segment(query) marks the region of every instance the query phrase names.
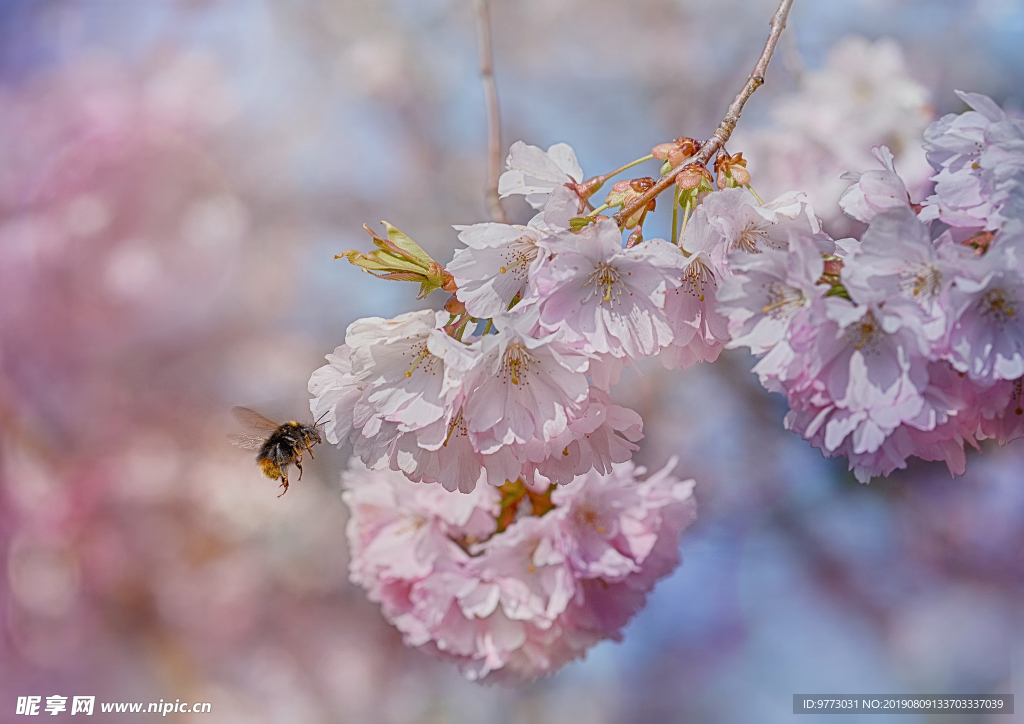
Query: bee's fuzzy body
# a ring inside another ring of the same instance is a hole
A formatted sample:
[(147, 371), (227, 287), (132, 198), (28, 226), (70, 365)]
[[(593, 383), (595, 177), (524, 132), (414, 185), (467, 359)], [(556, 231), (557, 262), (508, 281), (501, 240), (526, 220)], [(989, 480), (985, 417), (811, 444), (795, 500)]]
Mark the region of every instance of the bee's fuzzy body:
[(257, 463), (266, 477), (280, 480), (286, 492), (289, 484), (287, 466), (294, 463), (299, 468), (301, 478), (302, 468), (301, 464), (303, 452), (321, 441), (320, 435), (313, 426), (303, 424), (293, 421), (289, 421), (278, 426), (265, 440), (257, 455)]

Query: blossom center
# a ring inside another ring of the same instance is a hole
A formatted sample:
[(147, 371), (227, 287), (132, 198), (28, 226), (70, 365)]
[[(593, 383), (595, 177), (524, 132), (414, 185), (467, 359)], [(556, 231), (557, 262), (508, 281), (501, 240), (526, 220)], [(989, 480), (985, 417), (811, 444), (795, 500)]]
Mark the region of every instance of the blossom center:
[(517, 243), (509, 245), (502, 254), (502, 260), (506, 263), (499, 268), (500, 275), (515, 271), (517, 278), (524, 278), (528, 267), (536, 257), (538, 252), (536, 245), (530, 237), (522, 236)]
[(598, 512), (589, 507), (582, 507), (576, 511), (574, 516), (582, 527), (588, 527), (594, 529), (600, 534), (604, 534), (608, 531), (602, 524), (602, 519)]
[(685, 270), (682, 277), (682, 282), (679, 289), (697, 299), (701, 302), (705, 301), (704, 289), (707, 284), (714, 279), (714, 273), (699, 259), (695, 259)]
[(508, 346), (503, 356), (499, 375), (506, 380), (510, 379), (513, 384), (518, 386), (522, 376), (529, 372), (531, 364), (535, 361), (532, 355), (517, 342)]
[(413, 373), (430, 354), (425, 341), (414, 346), (409, 353), (416, 355), (412, 365), (404, 374), (406, 378), (411, 378)]
[(919, 267), (915, 270), (905, 272), (900, 275), (900, 290), (908, 291), (914, 296), (934, 297), (939, 293), (943, 274), (933, 265), (927, 264)]
[(768, 246), (768, 234), (766, 230), (756, 227), (753, 222), (749, 222), (743, 229), (740, 235), (733, 244), (733, 248), (750, 254), (761, 253), (757, 246), (758, 240)]
[(884, 333), (873, 312), (869, 311), (860, 321), (849, 328), (846, 333), (846, 338), (859, 350), (866, 347), (870, 348), (879, 340)]
[(805, 303), (806, 299), (804, 293), (798, 289), (773, 280), (769, 285), (767, 291), (767, 303), (761, 311), (775, 319), (787, 318), (795, 314)]
[(620, 285), (619, 273), (615, 268), (605, 262), (601, 262), (588, 276), (587, 282), (583, 285), (584, 289), (590, 288), (587, 295), (584, 299), (584, 303), (592, 299), (594, 295), (603, 292), (600, 303), (608, 302), (613, 307), (617, 297), (622, 294), (622, 290), (615, 288)]
[(1012, 299), (1005, 291), (996, 287), (985, 294), (980, 303), (980, 316), (1000, 326), (1015, 320), (1017, 311), (1016, 306), (1016, 300)]

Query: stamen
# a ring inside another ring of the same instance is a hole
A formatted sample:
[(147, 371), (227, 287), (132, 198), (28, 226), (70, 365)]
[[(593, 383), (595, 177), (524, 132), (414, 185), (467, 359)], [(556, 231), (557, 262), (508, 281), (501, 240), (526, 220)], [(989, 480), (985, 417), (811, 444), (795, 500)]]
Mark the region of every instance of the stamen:
[(735, 243), (733, 248), (750, 254), (761, 253), (756, 243), (760, 240), (767, 246), (771, 246), (768, 241), (768, 235), (766, 230), (754, 227), (752, 223), (748, 223)]
[(622, 290), (618, 289), (613, 293), (613, 289), (619, 284), (620, 278), (618, 272), (611, 266), (603, 262), (592, 271), (582, 287), (586, 288), (593, 285), (592, 289), (582, 301), (586, 304), (602, 287), (604, 291), (600, 303), (609, 302), (613, 308), (615, 299), (622, 294)]
[(853, 325), (847, 330), (846, 335), (847, 340), (852, 342), (855, 348), (859, 350), (872, 345), (876, 342), (883, 332), (875, 317), (873, 312), (869, 311), (864, 316), (859, 323)]
[(762, 312), (774, 318), (793, 316), (799, 308), (805, 304), (805, 297), (802, 291), (793, 287), (773, 281), (769, 284), (767, 298), (769, 303), (763, 307)]
[(686, 291), (692, 296), (696, 296), (700, 302), (705, 302), (704, 288), (708, 283), (714, 280), (714, 273), (699, 259), (695, 259), (687, 267), (683, 275), (682, 283), (679, 289)]
[(506, 264), (498, 268), (501, 275), (515, 270), (521, 279), (526, 274), (526, 268), (536, 259), (538, 252), (535, 239), (527, 235), (523, 235), (504, 250), (502, 256)]
[(524, 257), (519, 259), (512, 264), (508, 266), (501, 266), (499, 269), (499, 273), (504, 274), (527, 262), (527, 259)]
[(979, 312), (982, 317), (997, 325), (1003, 325), (1013, 321), (1017, 311), (1014, 299), (1003, 290), (999, 288), (994, 288), (984, 295), (979, 305)]
[(411, 368), (404, 373), (406, 378), (411, 378), (412, 374), (424, 359), (430, 354), (425, 344), (422, 345), (422, 350), (416, 358)]
[(516, 342), (507, 348), (503, 357), (501, 368), (501, 375), (506, 378), (510, 378), (512, 383), (518, 386), (520, 383), (520, 377), (528, 372), (530, 364), (533, 359), (531, 355)]
[(942, 280), (942, 273), (934, 266), (930, 264), (925, 264), (914, 269), (901, 272), (899, 286), (901, 290), (908, 291), (915, 297), (922, 296), (933, 297), (939, 293)]
[(461, 435), (465, 435), (467, 431), (463, 417), (463, 412), (461, 407), (450, 424), (447, 435), (443, 443), (442, 447), (446, 447), (453, 434), (458, 430)]

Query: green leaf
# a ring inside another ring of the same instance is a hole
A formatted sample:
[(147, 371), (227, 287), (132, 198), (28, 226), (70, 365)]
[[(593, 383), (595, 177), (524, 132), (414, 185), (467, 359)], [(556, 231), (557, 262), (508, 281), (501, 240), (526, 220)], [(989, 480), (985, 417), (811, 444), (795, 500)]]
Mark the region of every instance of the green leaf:
[(386, 221), (381, 221), (387, 230), (388, 238), (392, 245), (416, 262), (420, 263), (425, 267), (434, 261), (422, 248), (407, 235)]

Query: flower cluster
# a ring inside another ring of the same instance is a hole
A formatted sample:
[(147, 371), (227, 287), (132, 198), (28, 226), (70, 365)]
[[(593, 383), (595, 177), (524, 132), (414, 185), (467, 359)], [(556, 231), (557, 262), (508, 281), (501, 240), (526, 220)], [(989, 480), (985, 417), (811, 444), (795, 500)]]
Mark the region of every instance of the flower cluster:
[[(386, 223), (388, 238), (373, 237), (379, 251), (343, 255), (379, 277), (420, 282), (422, 296), (440, 288), (452, 294), (442, 310), (358, 320), (310, 381), (311, 407), (331, 443), (349, 443), (359, 461), (348, 475), (353, 573), (411, 644), (456, 659), (469, 677), (525, 678), (552, 670), (603, 637), (614, 637), (654, 581), (673, 566), (674, 554), (644, 556), (674, 543), (692, 515), (689, 485), (678, 486), (666, 470), (641, 484), (629, 462), (643, 431), (638, 413), (613, 403), (609, 392), (625, 368), (655, 356), (669, 370), (716, 360), (724, 347), (746, 347), (759, 359), (754, 369), (765, 388), (786, 395), (790, 408), (784, 423), (828, 456), (843, 455), (860, 481), (904, 467), (909, 456), (945, 461), (954, 474), (965, 471), (964, 445), (992, 437), (1004, 443), (1024, 434), (1021, 385), (1024, 374), (1024, 127), (983, 96), (962, 95), (975, 110), (941, 119), (925, 131), (925, 153), (936, 171), (934, 195), (915, 205), (887, 147), (873, 149), (880, 168), (852, 175), (839, 204), (849, 217), (868, 226), (860, 239), (831, 239), (803, 192), (789, 192), (766, 204), (753, 192), (745, 158), (681, 137), (612, 173), (586, 179), (570, 146), (513, 145), (497, 189), (502, 196), (521, 194), (537, 213), (526, 225), (491, 223), (455, 227), (463, 245), (444, 268), (401, 231)], [(674, 185), (672, 239), (644, 239), (643, 226), (657, 193)], [(610, 177), (652, 158), (663, 162), (661, 182), (647, 177), (616, 181), (598, 209), (590, 199)], [(600, 212), (619, 207), (614, 219)]]
[[(371, 469), (391, 468), (418, 482), (439, 483), (449, 490), (469, 492), (484, 480), (497, 487), (516, 479), (533, 486), (537, 476), (562, 484), (594, 469), (607, 474), (613, 464), (628, 461), (642, 435), (642, 421), (636, 412), (612, 403), (608, 393), (624, 367), (658, 354), (669, 368), (717, 358), (727, 339), (726, 320), (714, 311), (716, 280), (709, 254), (690, 255), (674, 243), (652, 238), (624, 249), (618, 225), (604, 216), (584, 214), (594, 187), (585, 187), (573, 150), (562, 143), (546, 151), (519, 142), (513, 146), (499, 187), (503, 194), (522, 194), (539, 212), (526, 226), (492, 223), (456, 227), (463, 244), (437, 282), (447, 274), (456, 293), (443, 312), (411, 312), (392, 319), (368, 318), (352, 323), (342, 344), (310, 381), (313, 415), (323, 421), (329, 442), (351, 442), (355, 454)], [(350, 252), (345, 256), (372, 272), (422, 282), (423, 273), (412, 274), (409, 260), (426, 257), (411, 239), (389, 225), (389, 240), (377, 239), (393, 260)], [(746, 207), (753, 216), (728, 233), (755, 235), (770, 227), (777, 238), (777, 220), (799, 212), (800, 203), (791, 199), (778, 207)]]
[(355, 459), (344, 476), (345, 500), (352, 511), (347, 530), (351, 550), (350, 577), (366, 589), (371, 600), (380, 602), (385, 616), (402, 632), (405, 642), (457, 663), (469, 680), (517, 682), (549, 674), (605, 638), (620, 639), (622, 626), (641, 608), (654, 583), (677, 567), (680, 533), (694, 519), (693, 481), (680, 481), (671, 474), (675, 461), (641, 481), (645, 470), (628, 463), (614, 465), (606, 475), (593, 471), (564, 486), (551, 486), (538, 493), (517, 482), (497, 487), (481, 485), (467, 495), (413, 482), (389, 470), (374, 472)]
[(1003, 444), (1024, 434), (1020, 381), (1024, 372), (1024, 282), (1021, 192), (1024, 181), (1024, 122), (1009, 118), (988, 97), (960, 94), (974, 110), (942, 118), (927, 129), (925, 151), (935, 170), (935, 192), (920, 205), (914, 205), (886, 147), (874, 149), (882, 169), (847, 176), (855, 182), (839, 201), (845, 213), (869, 226), (861, 238), (836, 241), (834, 254), (822, 253), (821, 242), (805, 234), (791, 234), (788, 247), (751, 256), (728, 254), (729, 275), (723, 285), (719, 310), (729, 317), (730, 346), (745, 346), (761, 358), (755, 369), (766, 388), (786, 394), (790, 407), (785, 424), (828, 455), (844, 455), (860, 481), (904, 467), (909, 456), (945, 461), (953, 474), (965, 472), (964, 445), (993, 437)]

